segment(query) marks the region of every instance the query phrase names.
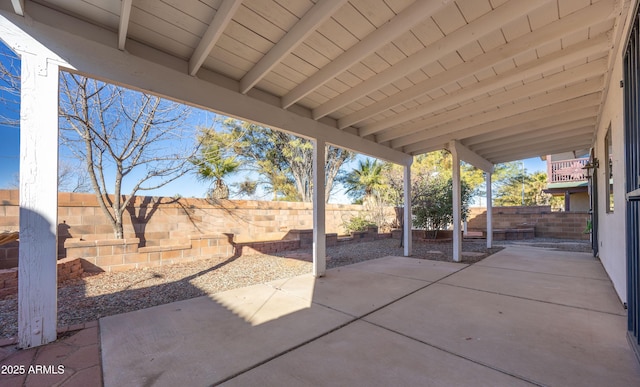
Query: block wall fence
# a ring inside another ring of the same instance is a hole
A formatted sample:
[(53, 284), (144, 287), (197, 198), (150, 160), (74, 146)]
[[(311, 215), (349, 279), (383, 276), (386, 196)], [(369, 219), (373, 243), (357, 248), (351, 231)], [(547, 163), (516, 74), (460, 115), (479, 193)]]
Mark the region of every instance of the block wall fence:
[[(58, 244), (59, 258), (84, 258), (89, 265), (86, 269), (91, 270), (91, 266), (129, 268), (174, 263), (199, 257), (220, 257), (240, 253), (270, 253), (299, 247), (308, 236), (304, 231), (312, 229), (312, 203), (232, 200), (223, 200), (214, 204), (202, 199), (155, 197), (138, 197), (127, 210), (124, 223), (125, 240), (114, 240), (111, 227), (93, 194), (58, 193)], [(493, 229), (509, 229), (534, 226), (536, 236), (569, 239), (589, 239), (589, 234), (583, 234), (589, 214), (574, 212), (552, 212), (549, 206), (536, 207), (497, 207), (493, 209)], [(344, 235), (343, 222), (366, 212), (363, 206), (328, 204), (326, 210), (327, 245), (335, 245), (338, 235)], [(14, 190), (0, 190), (0, 231), (18, 230), (19, 220), (18, 192)], [(0, 269), (17, 266), (19, 242), (14, 242), (0, 246)], [(486, 230), (486, 208), (471, 208), (468, 230)], [(397, 218), (394, 208), (386, 208), (384, 214), (390, 224)], [(356, 235), (353, 241), (363, 241), (377, 239), (372, 236)]]
[[(551, 206), (538, 206), (534, 207), (520, 206), (515, 206), (511, 207), (493, 207), (493, 219), (492, 223), (494, 230), (535, 227), (535, 237), (541, 237), (578, 240), (589, 240), (590, 236), (585, 230), (590, 216), (588, 212), (557, 212), (551, 211)], [(486, 230), (486, 208), (471, 208), (468, 223), (468, 230)]]
[[(203, 236), (210, 237), (212, 244), (225, 244), (226, 235), (232, 234), (232, 241), (239, 244), (290, 239), (287, 235), (293, 230), (312, 229), (313, 203), (234, 200), (221, 200), (213, 205), (204, 199), (157, 197), (137, 197), (124, 214), (124, 235), (128, 250), (134, 250), (133, 243), (145, 253), (149, 249), (190, 245), (192, 240), (199, 239)], [(114, 238), (111, 226), (98, 204), (94, 194), (62, 193), (58, 194), (58, 257), (68, 257), (66, 245), (93, 243), (103, 243)], [(343, 223), (353, 217), (361, 214), (366, 210), (360, 205), (328, 204), (326, 208), (326, 233), (345, 235)], [(0, 231), (17, 231), (19, 226), (19, 203), (17, 190), (0, 190)], [(17, 266), (18, 252), (18, 241), (0, 246), (0, 268)], [(385, 209), (385, 216), (390, 223), (396, 218), (395, 211), (392, 207)], [(118, 241), (113, 248), (120, 249)], [(195, 244), (205, 243), (200, 241)]]

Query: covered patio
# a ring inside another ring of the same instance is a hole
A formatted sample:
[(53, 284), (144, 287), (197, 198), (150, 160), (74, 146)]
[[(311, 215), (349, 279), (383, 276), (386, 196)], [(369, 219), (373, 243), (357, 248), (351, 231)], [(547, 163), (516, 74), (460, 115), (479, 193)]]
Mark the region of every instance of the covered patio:
[[(454, 258), (461, 256), (460, 161), (466, 161), (485, 171), (489, 198), (493, 164), (551, 153), (595, 148), (604, 161), (602, 141), (608, 128), (613, 128), (616, 159), (611, 162), (616, 176), (624, 176), (622, 55), (635, 18), (638, 1), (624, 0), (500, 0), (412, 1), (394, 0), (335, 0), (107, 1), (14, 0), (0, 5), (0, 38), (22, 58), (20, 210), (19, 343), (24, 349), (56, 340), (57, 147), (58, 139), (58, 77), (61, 70), (90, 76), (306, 137), (314, 142), (314, 275), (186, 302), (105, 319), (101, 322), (105, 381), (116, 386), (126, 363), (130, 380), (179, 380), (202, 377), (206, 383), (238, 382), (277, 377), (272, 383), (325, 382), (331, 377), (356, 378), (371, 377), (374, 385), (390, 377), (411, 385), (415, 377), (443, 373), (442, 380), (453, 383), (467, 371), (474, 382), (486, 377), (486, 384), (638, 384), (638, 372), (624, 338), (625, 316), (620, 299), (630, 305), (629, 330), (637, 348), (637, 267), (624, 268), (623, 211), (602, 217), (600, 249), (606, 270), (589, 255), (555, 253), (544, 250), (510, 249), (472, 267), (436, 264), (429, 270), (419, 269), (411, 258), (393, 258), (325, 273), (324, 150), (329, 143), (404, 166), (404, 221), (411, 223), (411, 166), (414, 155), (445, 148), (453, 154), (454, 202)], [(618, 178), (615, 200), (621, 205), (635, 184), (623, 189)], [(404, 256), (411, 256), (410, 229), (406, 227)], [(489, 204), (487, 244), (491, 245), (491, 208)], [(633, 227), (627, 241), (637, 241)], [(184, 358), (171, 357), (181, 347)], [(385, 348), (385, 360), (375, 348)], [(135, 359), (148, 360), (132, 368)], [(269, 372), (280, 366), (288, 372)], [(630, 294), (626, 300), (628, 272)]]
[(589, 254), (537, 247), (526, 241), (509, 245), (503, 250), (473, 265), (390, 256), (329, 270), (323, 278), (305, 275), (107, 317), (58, 342), (17, 352), (2, 360), (2, 364), (40, 364), (56, 359), (65, 366), (65, 372), (57, 375), (21, 375), (1, 380), (9, 385), (58, 385), (67, 387), (103, 384), (107, 386), (150, 385), (326, 385), (517, 386), (521, 385), (602, 386), (631, 386), (640, 384), (640, 368), (623, 334), (627, 316), (600, 262)]
[(329, 270), (323, 279), (307, 275), (100, 319), (103, 377), (106, 386), (135, 385), (383, 385), (533, 385), (628, 386), (640, 384), (640, 369), (624, 335), (626, 315), (600, 262), (588, 254), (514, 245), (473, 265), (412, 259), (403, 257), (387, 257)]

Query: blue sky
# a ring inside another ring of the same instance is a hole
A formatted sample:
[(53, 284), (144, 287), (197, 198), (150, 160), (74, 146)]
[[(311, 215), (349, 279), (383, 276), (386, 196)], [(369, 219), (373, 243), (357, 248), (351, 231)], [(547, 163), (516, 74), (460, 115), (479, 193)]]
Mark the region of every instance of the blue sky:
[[(19, 128), (4, 125), (0, 122), (0, 187), (3, 187), (10, 183), (14, 174), (18, 171), (19, 159)], [(11, 95), (0, 90), (0, 116), (8, 117), (12, 119), (19, 119), (18, 105), (9, 101), (15, 98)], [(0, 44), (0, 60), (5, 67), (11, 68), (11, 61), (10, 57), (16, 57), (4, 44)], [(0, 83), (3, 83), (1, 79)]]
[[(1, 136), (0, 145), (0, 189), (9, 187), (15, 180), (15, 176), (18, 172), (19, 164), (19, 128), (0, 125), (0, 132)], [(180, 178), (155, 191), (146, 191), (147, 194), (159, 196), (172, 196), (179, 194), (185, 197), (203, 197), (208, 187), (206, 183), (198, 182), (194, 175), (190, 174)], [(3, 103), (9, 96), (0, 92), (0, 116), (7, 116), (18, 119), (18, 100), (14, 103)], [(215, 114), (201, 111), (195, 113), (190, 120), (193, 125), (208, 126), (212, 125)], [(523, 161), (527, 172), (546, 171), (546, 163), (538, 158), (532, 158)], [(349, 200), (339, 188), (333, 193), (331, 202), (348, 204)], [(0, 58), (5, 66), (9, 66), (8, 57), (13, 55), (4, 44), (0, 43)], [(239, 173), (228, 178), (228, 184), (244, 180), (246, 174)], [(343, 168), (347, 170), (356, 166), (357, 160)]]

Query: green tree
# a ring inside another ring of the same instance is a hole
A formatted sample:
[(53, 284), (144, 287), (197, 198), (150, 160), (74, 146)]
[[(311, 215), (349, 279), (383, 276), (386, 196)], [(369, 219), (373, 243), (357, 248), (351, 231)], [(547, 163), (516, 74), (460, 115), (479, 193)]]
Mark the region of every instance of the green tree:
[(236, 183), (237, 191), (238, 189), (238, 194), (247, 196), (251, 198), (255, 196), (257, 189), (257, 182), (252, 180), (247, 177), (242, 181), (238, 183)]
[(531, 175), (530, 188), (531, 193), (533, 197), (533, 202), (537, 205), (550, 205), (553, 196), (543, 191), (547, 188), (547, 174), (544, 172), (536, 172)]
[(363, 220), (367, 223), (375, 225), (383, 229), (392, 226), (388, 222), (383, 195), (388, 189), (383, 173), (389, 164), (380, 162), (374, 159), (367, 158), (364, 160), (359, 160), (358, 166), (343, 176), (340, 180), (346, 189), (346, 193), (354, 200), (354, 203), (362, 204), (365, 211), (357, 217), (351, 219), (349, 223), (345, 223), (345, 227), (350, 230), (354, 229), (354, 225), (364, 226)]
[[(412, 197), (415, 198), (418, 192), (422, 190), (422, 184), (436, 175), (446, 179), (452, 179), (452, 158), (450, 153), (446, 150), (440, 150), (421, 155), (415, 157), (411, 169), (411, 177)], [(383, 168), (383, 178), (385, 185), (382, 194), (385, 202), (389, 205), (400, 206), (403, 202), (403, 186), (404, 182), (403, 167), (389, 163)], [(469, 164), (463, 162), (461, 165), (461, 179), (470, 191), (470, 197), (474, 194), (481, 194), (484, 180), (483, 172)]]
[(198, 156), (193, 158), (192, 162), (197, 168), (196, 172), (199, 179), (203, 181), (212, 181), (212, 187), (207, 194), (210, 199), (229, 199), (229, 188), (223, 179), (228, 176), (238, 171), (241, 164), (237, 156), (233, 153), (232, 146), (234, 140), (230, 134), (217, 132), (213, 129), (201, 128), (197, 138), (200, 145), (200, 151)]
[[(255, 183), (264, 187), (273, 194), (274, 200), (285, 200), (311, 202), (313, 190), (313, 145), (311, 141), (280, 131), (243, 121), (229, 118), (221, 122), (222, 126), (235, 140), (233, 148), (235, 152), (244, 163), (247, 168), (253, 168), (262, 178)], [(354, 157), (353, 153), (344, 149), (331, 146), (327, 146), (325, 150), (325, 199), (329, 200), (333, 185), (343, 164)]]
[(351, 197), (357, 203), (361, 203), (366, 202), (374, 197), (380, 197), (382, 192), (386, 187), (385, 178), (383, 174), (386, 164), (378, 162), (378, 160), (373, 160), (367, 157), (364, 161), (360, 160), (358, 166), (346, 174), (341, 180), (342, 184), (345, 186), (347, 195)]
[(547, 175), (543, 172), (536, 172), (532, 174), (527, 173), (526, 169), (522, 170), (521, 164), (518, 161), (501, 167), (500, 172), (499, 179), (496, 183), (496, 187), (494, 199), (494, 205), (499, 206), (526, 206), (549, 205), (551, 201), (551, 195), (547, 194), (543, 191), (546, 187)]
[[(424, 179), (417, 185), (415, 194), (412, 205), (412, 210), (415, 217), (414, 222), (414, 226), (428, 230), (432, 230), (433, 239), (437, 237), (437, 231), (444, 229), (453, 223), (453, 182), (451, 178), (446, 176), (436, 174)], [(461, 210), (462, 219), (466, 219), (469, 211), (469, 205), (472, 195), (472, 191), (468, 183), (461, 181), (461, 201), (462, 205)]]

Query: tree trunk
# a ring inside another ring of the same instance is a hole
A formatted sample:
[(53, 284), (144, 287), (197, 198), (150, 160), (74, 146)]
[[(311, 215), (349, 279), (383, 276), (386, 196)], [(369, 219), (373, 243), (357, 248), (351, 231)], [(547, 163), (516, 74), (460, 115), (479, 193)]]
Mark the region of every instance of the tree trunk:
[(115, 216), (115, 223), (113, 226), (115, 239), (122, 239), (124, 238), (123, 225), (122, 214), (120, 211), (116, 211)]
[(217, 180), (214, 184), (214, 188), (211, 190), (210, 197), (213, 200), (225, 200), (229, 198), (229, 189), (226, 185), (222, 180)]

